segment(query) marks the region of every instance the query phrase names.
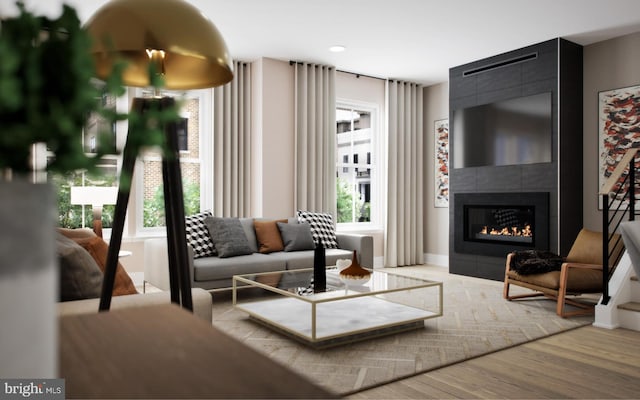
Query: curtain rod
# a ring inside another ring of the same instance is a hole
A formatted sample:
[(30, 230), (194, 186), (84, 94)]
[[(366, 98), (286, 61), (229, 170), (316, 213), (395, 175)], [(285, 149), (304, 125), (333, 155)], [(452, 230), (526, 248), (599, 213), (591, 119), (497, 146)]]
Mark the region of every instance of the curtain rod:
[(354, 72), (341, 70), (336, 70), (336, 72), (340, 72), (349, 74), (356, 75), (357, 78), (364, 77), (369, 78), (382, 80), (386, 81), (388, 79), (384, 78), (378, 77)]
[[(364, 77), (382, 80), (387, 80), (386, 78), (382, 78), (374, 76), (358, 73), (336, 69), (336, 72), (340, 72), (349, 74), (356, 75), (357, 78)], [(289, 63), (292, 66), (296, 64), (298, 65), (302, 65), (305, 63), (300, 61), (290, 60)]]

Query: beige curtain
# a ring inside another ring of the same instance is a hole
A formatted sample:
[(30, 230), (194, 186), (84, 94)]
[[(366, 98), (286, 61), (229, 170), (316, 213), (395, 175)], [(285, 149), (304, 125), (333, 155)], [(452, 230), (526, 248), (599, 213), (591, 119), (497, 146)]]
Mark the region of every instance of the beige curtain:
[(385, 220), (384, 253), (384, 265), (390, 267), (423, 264), (423, 239), (424, 173), (423, 126), (423, 91), (420, 85), (398, 81), (388, 81), (386, 85), (387, 97), (387, 171), (386, 184), (387, 200)]
[(214, 137), (213, 141), (214, 153), (213, 167), (214, 183), (214, 215), (224, 217), (243, 217), (250, 216), (251, 210), (251, 156), (251, 65), (241, 62), (234, 62), (234, 79), (227, 84), (214, 89), (213, 99), (214, 105), (213, 130)]
[(295, 199), (294, 203), (295, 209), (331, 213), (336, 219), (336, 205), (335, 148), (336, 132), (335, 109), (335, 68), (326, 66), (303, 63), (295, 63), (295, 142), (296, 146), (295, 163)]

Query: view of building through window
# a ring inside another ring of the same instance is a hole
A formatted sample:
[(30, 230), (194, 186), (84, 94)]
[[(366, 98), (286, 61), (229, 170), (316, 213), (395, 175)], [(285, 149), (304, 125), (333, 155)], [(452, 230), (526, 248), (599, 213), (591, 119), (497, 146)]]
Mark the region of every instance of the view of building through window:
[(373, 149), (372, 142), (373, 135), (372, 128), (372, 111), (354, 108), (339, 104), (336, 110), (337, 138), (336, 142), (337, 148), (336, 156), (337, 198), (337, 223), (371, 222), (371, 202), (372, 164), (372, 153)]

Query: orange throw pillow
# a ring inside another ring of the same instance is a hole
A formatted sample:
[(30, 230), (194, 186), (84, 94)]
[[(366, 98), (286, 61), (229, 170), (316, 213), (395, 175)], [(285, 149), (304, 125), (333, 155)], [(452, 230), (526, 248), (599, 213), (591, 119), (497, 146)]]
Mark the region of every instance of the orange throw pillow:
[[(108, 249), (108, 244), (100, 237), (95, 236), (93, 237), (89, 237), (73, 239), (75, 241), (89, 253), (94, 259), (103, 273), (105, 272)], [(115, 296), (131, 294), (136, 294), (138, 293), (130, 277), (124, 269), (122, 265), (118, 262), (112, 295)]]
[(268, 221), (260, 220), (254, 220), (254, 227), (258, 244), (258, 251), (261, 253), (269, 253), (284, 250), (284, 246), (280, 232), (277, 226), (277, 222), (287, 223), (287, 219), (283, 219), (279, 220)]

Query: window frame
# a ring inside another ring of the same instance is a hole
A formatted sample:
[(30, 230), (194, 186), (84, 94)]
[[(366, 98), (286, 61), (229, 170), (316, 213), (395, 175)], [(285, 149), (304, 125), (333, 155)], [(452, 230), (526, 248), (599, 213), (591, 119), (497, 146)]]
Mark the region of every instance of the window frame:
[[(198, 159), (200, 164), (200, 210), (213, 210), (213, 176), (212, 172), (213, 146), (212, 130), (213, 126), (213, 112), (213, 89), (209, 89), (191, 90), (182, 92), (176, 91), (162, 91), (163, 95), (180, 98), (198, 99), (199, 119)], [(135, 169), (128, 215), (134, 216), (128, 224), (130, 233), (129, 237), (153, 237), (166, 236), (166, 226), (154, 227), (144, 227), (144, 162), (140, 155), (136, 160)], [(131, 90), (134, 94), (130, 95), (131, 101), (136, 96), (143, 96), (142, 89)], [(161, 161), (161, 156), (156, 158)], [(146, 159), (153, 159), (153, 156)]]

